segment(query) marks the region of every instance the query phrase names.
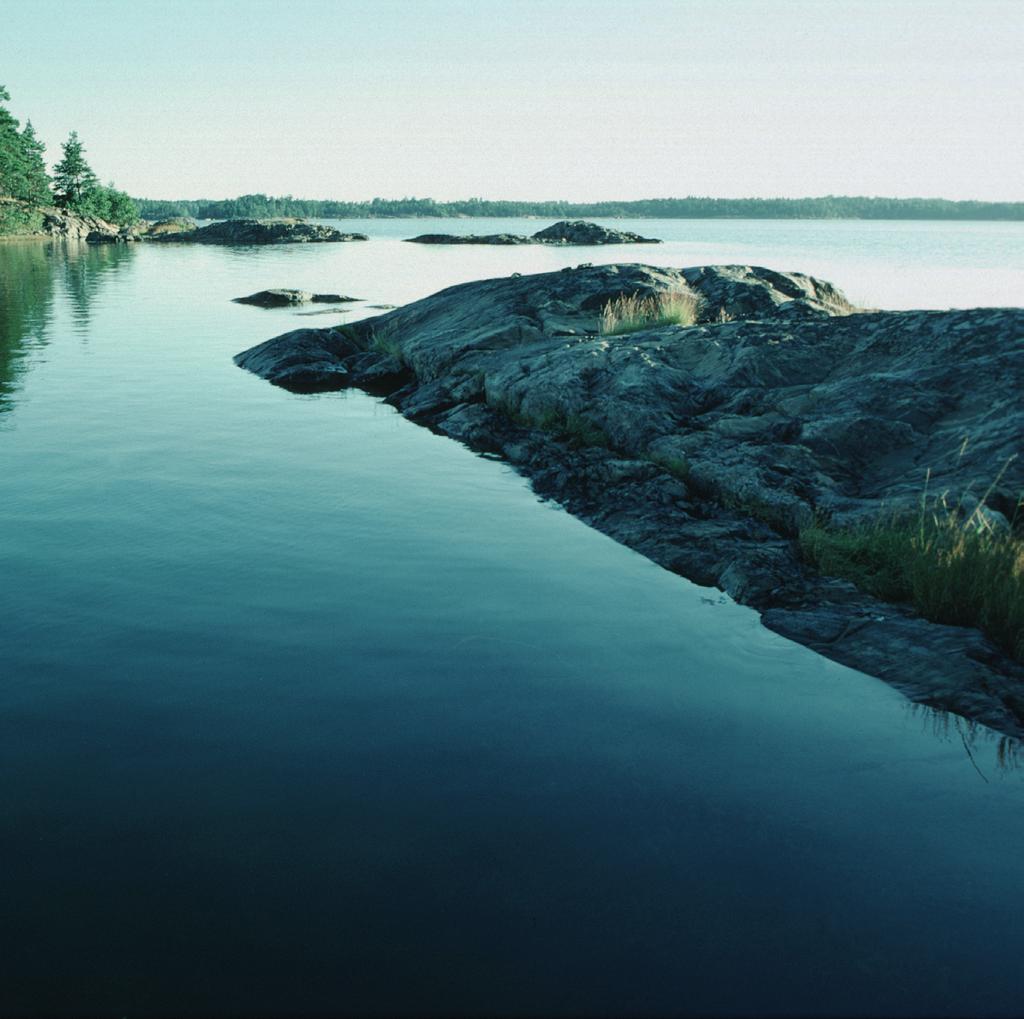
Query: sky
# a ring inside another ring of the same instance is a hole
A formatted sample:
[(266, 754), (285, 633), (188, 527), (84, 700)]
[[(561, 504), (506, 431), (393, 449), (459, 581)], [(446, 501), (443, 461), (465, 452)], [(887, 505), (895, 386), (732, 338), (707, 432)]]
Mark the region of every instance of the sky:
[(54, 162), (70, 129), (78, 131), (95, 172), (136, 196), (163, 198), (229, 197), (252, 192), (350, 200), (401, 197), (601, 200), (706, 195), (719, 197), (854, 194), (1024, 201), (1024, 0), (372, 0), (0, 0), (0, 82), (10, 90), (13, 115), (32, 120)]

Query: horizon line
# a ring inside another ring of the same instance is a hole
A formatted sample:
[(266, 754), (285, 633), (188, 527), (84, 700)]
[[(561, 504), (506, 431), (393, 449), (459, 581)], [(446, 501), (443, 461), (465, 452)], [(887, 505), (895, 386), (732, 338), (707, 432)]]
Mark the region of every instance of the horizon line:
[(1024, 199), (947, 198), (936, 195), (919, 195), (904, 197), (887, 195), (843, 194), (830, 193), (819, 195), (785, 196), (780, 195), (768, 196), (741, 195), (737, 196), (688, 195), (682, 196), (647, 196), (633, 199), (623, 198), (576, 200), (563, 198), (531, 199), (467, 197), (448, 199), (435, 199), (429, 196), (404, 195), (400, 197), (351, 198), (296, 196), (290, 193), (272, 194), (268, 192), (256, 191), (225, 197), (168, 198), (133, 195), (133, 200), (155, 202), (207, 202), (233, 201), (253, 197), (301, 202), (332, 202), (363, 205), (378, 202), (433, 202), (439, 205), (475, 203), (540, 205), (549, 204), (583, 205), (630, 204), (649, 202), (713, 201), (718, 202), (747, 201), (767, 202), (778, 201), (796, 202), (800, 201), (845, 200), (907, 202), (925, 201), (955, 204), (1024, 205)]

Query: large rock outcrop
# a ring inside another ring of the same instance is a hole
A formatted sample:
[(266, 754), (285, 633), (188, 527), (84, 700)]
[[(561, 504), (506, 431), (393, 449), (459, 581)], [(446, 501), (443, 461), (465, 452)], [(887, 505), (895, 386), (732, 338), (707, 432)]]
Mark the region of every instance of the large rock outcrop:
[(136, 226), (119, 226), (93, 216), (84, 216), (55, 208), (43, 209), (43, 232), (50, 237), (66, 240), (83, 240), (89, 243), (124, 243), (138, 241), (140, 236)]
[(367, 235), (358, 233), (344, 233), (331, 227), (295, 219), (234, 219), (213, 223), (201, 228), (150, 234), (150, 239), (161, 242), (183, 242), (230, 245), (258, 245), (296, 243), (313, 243), (359, 241), (368, 240)]
[[(954, 499), (981, 493), (1007, 464), (986, 502), (1009, 517), (1024, 486), (1024, 460), (1017, 458), (1024, 430), (1024, 309), (857, 313), (832, 285), (798, 274), (738, 265), (679, 269), (613, 265), (467, 283), (347, 328), (290, 332), (237, 355), (236, 363), (276, 383), (298, 390), (332, 389), (352, 384), (383, 394), (410, 418), (512, 462), (535, 486), (596, 527), (683, 575), (720, 588), (762, 611), (766, 625), (829, 656), (887, 680), (918, 700), (953, 710), (1015, 735), (1024, 735), (1024, 671), (976, 631), (925, 622), (906, 606), (885, 605), (840, 580), (819, 576), (803, 565), (793, 537), (820, 514), (842, 523), (875, 518), (882, 507), (916, 507), (925, 483)], [(599, 316), (605, 305), (621, 296), (651, 297), (676, 291), (697, 295), (698, 324), (651, 327), (626, 335), (599, 335)]]
[(531, 244), (592, 246), (597, 245), (644, 243), (663, 243), (657, 239), (643, 237), (635, 233), (607, 228), (591, 222), (578, 220), (574, 221), (561, 221), (530, 236), (510, 234), (474, 235), (427, 234), (407, 239), (412, 243), (458, 245), (462, 244), (489, 245), (522, 245)]

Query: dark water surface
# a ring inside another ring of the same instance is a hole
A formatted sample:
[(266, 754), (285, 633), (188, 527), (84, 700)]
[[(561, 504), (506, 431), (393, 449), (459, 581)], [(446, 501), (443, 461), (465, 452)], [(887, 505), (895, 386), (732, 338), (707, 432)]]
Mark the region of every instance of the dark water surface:
[(472, 257), (373, 240), (369, 244), (242, 251), (164, 247), (69, 249), (17, 243), (0, 247), (0, 1014), (120, 1015), (413, 1013), (562, 1014), (656, 1013), (1019, 1014), (1024, 1008), (1024, 781), (1007, 743), (944, 714), (911, 707), (893, 690), (763, 630), (754, 613), (672, 575), (537, 499), (511, 470), (417, 427), (362, 393), (294, 397), (233, 367), (233, 353), (288, 328), (338, 320), (232, 305), (228, 298), (273, 285), (353, 292), (372, 301), (402, 301), (472, 274)]

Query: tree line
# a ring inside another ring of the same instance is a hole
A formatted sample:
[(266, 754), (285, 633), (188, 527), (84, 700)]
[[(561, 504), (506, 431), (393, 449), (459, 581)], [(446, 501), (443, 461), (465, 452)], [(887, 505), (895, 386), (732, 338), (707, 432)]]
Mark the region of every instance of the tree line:
[(375, 199), (362, 202), (296, 199), (290, 195), (275, 197), (253, 193), (234, 199), (162, 200), (135, 198), (141, 215), (151, 220), (185, 215), (200, 219), (291, 217), (335, 218), (458, 217), (628, 218), (871, 219), (1024, 220), (1024, 202), (955, 201), (933, 198), (892, 198), (837, 196), (810, 198), (750, 198), (732, 199), (696, 197), (577, 203), (562, 201), (493, 201), (476, 198), (442, 203), (429, 198)]
[(11, 100), (8, 90), (0, 85), (0, 201), (0, 225), (0, 234), (33, 229), (41, 220), (39, 208), (53, 206), (81, 215), (94, 216), (119, 225), (131, 224), (139, 218), (139, 209), (130, 197), (111, 183), (103, 186), (85, 158), (85, 149), (76, 132), (72, 131), (62, 147), (62, 158), (53, 166), (52, 177), (47, 171), (44, 158), (45, 146), (38, 138), (29, 119), (23, 127), (5, 106)]

